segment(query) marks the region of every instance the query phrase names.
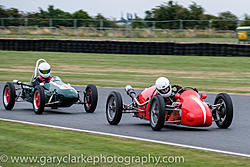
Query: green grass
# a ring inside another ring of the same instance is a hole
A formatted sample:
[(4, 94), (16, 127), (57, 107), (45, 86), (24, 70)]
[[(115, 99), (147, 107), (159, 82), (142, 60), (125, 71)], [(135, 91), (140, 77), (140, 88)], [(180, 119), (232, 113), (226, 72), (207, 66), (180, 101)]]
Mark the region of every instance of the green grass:
[[(158, 166), (176, 166), (187, 167), (194, 166), (205, 167), (209, 166), (222, 167), (249, 166), (250, 162), (250, 159), (239, 157), (215, 153), (172, 146), (128, 139), (79, 132), (69, 131), (43, 127), (27, 125), (18, 123), (12, 123), (4, 121), (0, 121), (0, 131), (5, 133), (1, 133), (0, 138), (1, 147), (0, 148), (0, 158), (3, 154), (9, 157), (7, 163), (0, 162), (0, 165), (5, 167), (18, 166), (42, 166), (39, 164), (44, 164), (44, 159), (38, 163), (11, 163), (11, 156), (20, 156), (25, 157), (37, 156), (38, 158), (55, 156), (62, 157), (70, 155), (78, 157), (82, 154), (87, 157), (89, 156), (93, 157), (102, 155), (103, 157), (114, 156), (120, 157), (133, 156), (138, 156), (142, 157), (150, 155), (151, 156), (160, 156), (161, 158), (165, 156), (176, 156), (184, 158), (184, 163), (182, 160), (178, 163), (159, 163)], [(60, 166), (94, 166), (92, 163), (61, 163)], [(96, 166), (125, 166), (125, 162), (128, 165), (128, 161), (121, 163), (98, 163)], [(151, 163), (145, 163), (143, 166), (156, 166), (151, 160)], [(142, 166), (141, 164), (134, 161), (130, 166)], [(56, 163), (48, 163), (44, 166), (56, 166)]]
[(83, 37), (77, 36), (55, 35), (8, 35), (0, 34), (0, 38), (25, 38), (32, 39), (36, 38), (45, 39), (74, 39), (93, 40), (110, 40), (129, 41), (161, 41), (180, 42), (197, 42), (206, 43), (210, 42), (223, 43), (237, 43), (238, 41), (238, 39), (234, 38), (122, 38), (114, 37), (116, 38), (108, 37)]
[(0, 58), (1, 62), (0, 67), (0, 81), (12, 81), (14, 78), (22, 81), (29, 81), (34, 70), (36, 60), (40, 58), (46, 59), (52, 66), (52, 74), (60, 76), (64, 82), (74, 85), (86, 85), (90, 83), (105, 87), (123, 87), (128, 84), (130, 84), (136, 88), (144, 88), (152, 85), (159, 76), (165, 76), (169, 78), (172, 84), (178, 84), (184, 86), (191, 86), (203, 91), (214, 92), (250, 93), (250, 57), (222, 57), (190, 56), (178, 56), (156, 55), (132, 55), (110, 54), (69, 53), (45, 52), (0, 51)]

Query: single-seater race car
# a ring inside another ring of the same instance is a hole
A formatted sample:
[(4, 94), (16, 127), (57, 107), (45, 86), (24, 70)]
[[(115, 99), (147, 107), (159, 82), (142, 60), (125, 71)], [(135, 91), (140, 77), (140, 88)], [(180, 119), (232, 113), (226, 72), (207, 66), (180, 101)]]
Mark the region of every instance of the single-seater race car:
[(83, 92), (83, 100), (80, 96), (80, 91), (76, 90), (68, 84), (63, 83), (61, 79), (57, 76), (53, 76), (49, 83), (41, 83), (38, 85), (34, 85), (34, 82), (37, 77), (38, 67), (40, 62), (47, 62), (43, 59), (37, 60), (35, 69), (30, 83), (24, 83), (18, 80), (14, 80), (13, 82), (7, 82), (3, 90), (3, 103), (6, 110), (12, 110), (16, 102), (21, 102), (25, 101), (29, 102), (33, 104), (33, 109), (36, 114), (42, 114), (45, 107), (51, 107), (52, 109), (56, 109), (59, 107), (69, 107), (75, 104), (83, 104), (86, 112), (91, 113), (95, 111), (97, 104), (98, 98), (98, 94), (96, 86), (90, 83)]
[(116, 91), (111, 92), (107, 99), (106, 106), (106, 116), (109, 124), (113, 125), (117, 125), (120, 121), (123, 113), (133, 113), (135, 118), (136, 117), (143, 119), (150, 120), (150, 125), (153, 130), (158, 131), (162, 129), (165, 123), (197, 127), (207, 127), (211, 125), (214, 120), (219, 128), (227, 128), (231, 125), (233, 117), (233, 106), (232, 101), (229, 95), (225, 93), (221, 93), (217, 95), (213, 104), (206, 103), (204, 100), (208, 96), (204, 93), (200, 95), (197, 89), (190, 87), (181, 87), (177, 85), (173, 85), (173, 90), (175, 94), (170, 103), (164, 98), (159, 94), (155, 86), (150, 87), (144, 90), (136, 96), (136, 93), (133, 88), (129, 85), (125, 86), (125, 90), (132, 100), (131, 104), (124, 104), (120, 93)]

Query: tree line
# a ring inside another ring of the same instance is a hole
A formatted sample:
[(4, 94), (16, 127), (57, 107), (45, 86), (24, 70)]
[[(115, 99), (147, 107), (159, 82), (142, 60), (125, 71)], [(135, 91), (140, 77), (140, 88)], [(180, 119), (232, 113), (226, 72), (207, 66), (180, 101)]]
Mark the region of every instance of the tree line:
[[(62, 26), (67, 27), (113, 27), (121, 27), (126, 24), (134, 28), (148, 28), (171, 29), (177, 29), (181, 28), (190, 29), (205, 29), (212, 28), (216, 30), (235, 30), (238, 25), (245, 26), (250, 25), (250, 15), (245, 14), (244, 20), (240, 21), (237, 16), (229, 11), (222, 12), (217, 16), (209, 14), (205, 14), (205, 9), (199, 5), (194, 2), (186, 8), (176, 2), (171, 0), (149, 10), (145, 11), (145, 17), (141, 18), (136, 15), (129, 14), (126, 18), (122, 17), (119, 21), (106, 18), (101, 14), (97, 14), (96, 16), (90, 16), (87, 12), (83, 10), (79, 10), (72, 13), (68, 12), (58, 9), (51, 5), (45, 10), (41, 8), (36, 12), (22, 12), (15, 8), (6, 9), (5, 7), (0, 5), (0, 18), (2, 18), (0, 24), (3, 26), (14, 26), (25, 25), (27, 21), (28, 26), (48, 26), (51, 24), (56, 27)], [(2, 19), (7, 18), (9, 19)]]

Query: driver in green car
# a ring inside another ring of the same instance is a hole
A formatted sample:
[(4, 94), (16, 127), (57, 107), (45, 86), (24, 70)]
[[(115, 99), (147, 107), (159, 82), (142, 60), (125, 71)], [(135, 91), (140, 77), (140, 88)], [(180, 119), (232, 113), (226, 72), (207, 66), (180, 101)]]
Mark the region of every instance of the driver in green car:
[(38, 66), (40, 76), (37, 77), (33, 83), (34, 86), (35, 84), (35, 86), (40, 84), (41, 83), (49, 83), (52, 78), (51, 74), (50, 73), (51, 69), (50, 65), (46, 62), (44, 62), (40, 64), (39, 67)]

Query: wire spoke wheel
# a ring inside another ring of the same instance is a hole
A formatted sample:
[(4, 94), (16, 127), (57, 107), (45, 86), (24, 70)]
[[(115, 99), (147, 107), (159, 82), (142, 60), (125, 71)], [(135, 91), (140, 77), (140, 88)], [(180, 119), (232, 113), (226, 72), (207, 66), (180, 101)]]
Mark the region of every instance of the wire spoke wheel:
[(86, 87), (84, 95), (85, 102), (84, 105), (85, 111), (89, 113), (93, 113), (95, 110), (97, 105), (98, 99), (98, 94), (96, 86), (92, 84), (90, 84)]
[(155, 125), (157, 124), (159, 115), (159, 108), (157, 103), (156, 102), (152, 104), (151, 115), (152, 113), (151, 118), (152, 124)]
[(227, 108), (226, 109), (225, 101), (223, 99), (219, 99), (218, 102), (221, 106), (217, 108), (219, 109), (216, 110), (216, 119), (219, 125), (220, 123), (222, 125), (225, 120), (226, 116), (226, 112)]
[(219, 128), (227, 128), (231, 125), (233, 117), (233, 104), (231, 99), (229, 95), (225, 93), (221, 93), (217, 95), (214, 103), (215, 105), (219, 105), (213, 112), (213, 116), (216, 123)]
[(165, 121), (165, 102), (162, 96), (158, 95), (156, 95), (151, 99), (150, 104), (149, 110), (150, 116), (150, 124), (152, 129), (156, 131), (158, 131), (162, 129), (164, 125)]
[(109, 124), (113, 125), (117, 125), (120, 121), (122, 116), (123, 106), (122, 98), (119, 92), (112, 91), (114, 92), (111, 92), (107, 99), (106, 106), (106, 117), (109, 123)]
[(108, 112), (107, 110), (108, 114), (108, 119), (110, 120), (114, 119), (115, 114), (116, 110), (116, 103), (114, 97), (111, 97), (108, 102), (108, 110), (107, 108)]

